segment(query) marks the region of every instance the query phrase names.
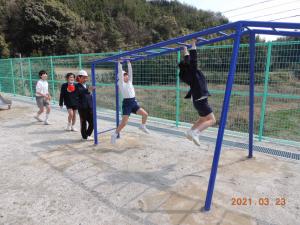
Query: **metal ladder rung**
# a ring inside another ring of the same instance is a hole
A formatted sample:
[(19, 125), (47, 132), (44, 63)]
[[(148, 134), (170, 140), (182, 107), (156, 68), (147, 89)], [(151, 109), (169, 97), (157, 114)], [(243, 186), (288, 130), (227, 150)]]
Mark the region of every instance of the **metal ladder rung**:
[(160, 47), (161, 49), (170, 50), (174, 50), (174, 48), (164, 47)]
[(197, 40), (205, 41), (209, 41), (207, 39), (200, 37), (198, 37)]
[(181, 42), (178, 42), (175, 44), (181, 45), (185, 45), (183, 46), (189, 47), (192, 45)]
[(146, 55), (132, 54), (129, 56), (140, 57), (145, 57)]
[(218, 33), (223, 35), (228, 36), (228, 34), (224, 32), (220, 31)]

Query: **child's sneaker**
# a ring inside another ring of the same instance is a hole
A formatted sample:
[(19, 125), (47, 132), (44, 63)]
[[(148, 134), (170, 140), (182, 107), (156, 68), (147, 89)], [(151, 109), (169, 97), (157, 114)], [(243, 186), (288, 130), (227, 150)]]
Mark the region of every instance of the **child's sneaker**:
[(34, 116), (35, 119), (40, 122), (44, 122), (43, 121), (40, 117), (39, 119), (39, 116), (35, 115), (37, 116)]
[(191, 132), (192, 136), (192, 139), (195, 145), (196, 144), (198, 146), (200, 146), (199, 134), (195, 131), (193, 131)]
[(111, 144), (115, 144), (116, 142), (116, 141), (118, 134), (114, 132), (111, 136)]
[(190, 129), (188, 130), (187, 130), (185, 134), (188, 140), (193, 141), (192, 132), (194, 132)]
[(71, 131), (78, 132), (78, 131), (73, 125), (71, 128)]
[(141, 130), (145, 133), (148, 134), (150, 134), (149, 130), (145, 127), (147, 126), (143, 124), (138, 128)]
[(71, 129), (71, 124), (68, 124), (65, 130), (67, 131), (71, 131), (72, 127)]
[(46, 125), (51, 125), (51, 123), (47, 120), (45, 120), (44, 123)]
[(87, 138), (88, 141), (93, 141), (95, 139), (93, 137), (89, 136)]

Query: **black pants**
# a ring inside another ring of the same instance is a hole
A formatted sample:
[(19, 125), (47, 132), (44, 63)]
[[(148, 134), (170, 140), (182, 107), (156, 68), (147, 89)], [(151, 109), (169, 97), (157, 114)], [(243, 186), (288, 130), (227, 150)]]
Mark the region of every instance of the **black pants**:
[[(83, 139), (87, 139), (88, 136), (92, 136), (91, 135), (93, 132), (93, 110), (89, 108), (87, 109), (79, 109), (78, 111), (80, 116), (81, 128), (81, 134)], [(87, 121), (88, 123), (88, 129), (87, 126)]]

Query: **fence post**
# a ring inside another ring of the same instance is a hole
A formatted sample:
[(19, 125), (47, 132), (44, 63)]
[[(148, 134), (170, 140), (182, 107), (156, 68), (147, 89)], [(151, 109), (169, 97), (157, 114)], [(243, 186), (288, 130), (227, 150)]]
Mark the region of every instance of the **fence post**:
[(32, 77), (32, 71), (31, 64), (31, 60), (32, 59), (28, 58), (29, 72), (29, 77), (30, 87), (30, 91), (32, 99), (33, 99), (33, 92)]
[(16, 90), (14, 78), (14, 74), (13, 63), (13, 59), (10, 59), (11, 72), (12, 80), (13, 87), (13, 91), (14, 97), (16, 94)]
[(262, 140), (264, 125), (265, 118), (266, 106), (268, 91), (269, 76), (271, 63), (272, 43), (273, 42), (268, 42), (267, 47), (267, 58), (265, 70), (265, 75), (264, 88), (262, 104), (261, 108), (260, 119), (259, 131), (259, 135), (258, 137), (259, 141), (263, 141)]
[(56, 100), (55, 95), (56, 97), (55, 88), (54, 81), (55, 83), (54, 78), (54, 69), (53, 62), (53, 58), (54, 57), (50, 56), (50, 64), (51, 70), (50, 74), (51, 74), (52, 90), (52, 97), (53, 95), (52, 100), (55, 104), (55, 98)]
[[(176, 73), (176, 127), (178, 127), (180, 122), (180, 87), (179, 72), (180, 72), (178, 67), (175, 68), (177, 68)], [(181, 56), (180, 51), (180, 49), (177, 53), (177, 63), (181, 62), (180, 61)]]
[(82, 68), (82, 58), (80, 53), (78, 54), (79, 64), (79, 70), (83, 69)]

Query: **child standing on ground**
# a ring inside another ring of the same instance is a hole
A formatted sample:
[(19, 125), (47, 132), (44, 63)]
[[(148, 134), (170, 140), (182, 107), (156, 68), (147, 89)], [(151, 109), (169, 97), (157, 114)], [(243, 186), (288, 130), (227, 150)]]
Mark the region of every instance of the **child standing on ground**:
[(78, 92), (75, 86), (75, 74), (71, 73), (66, 73), (66, 78), (67, 82), (63, 84), (62, 83), (60, 95), (59, 105), (62, 109), (64, 103), (65, 107), (66, 106), (68, 113), (68, 123), (66, 129), (68, 131), (77, 131), (75, 127), (74, 128), (76, 121), (76, 115), (78, 107)]
[(186, 135), (188, 139), (193, 141), (198, 147), (200, 144), (199, 136), (202, 131), (209, 127), (214, 125), (216, 122), (215, 117), (211, 108), (208, 102), (208, 96), (210, 96), (207, 86), (207, 83), (204, 75), (197, 67), (197, 60), (196, 41), (198, 40), (193, 39), (192, 43), (192, 47), (189, 53), (186, 47), (184, 47), (184, 60), (179, 63), (180, 72), (179, 76), (182, 81), (190, 86), (190, 89), (185, 98), (188, 98), (192, 100), (194, 108), (196, 109), (199, 115), (199, 119), (194, 123), (190, 130), (186, 131)]
[[(77, 83), (75, 88), (77, 89), (78, 93), (78, 111), (80, 116), (82, 140), (94, 140), (91, 136), (93, 132), (93, 107), (91, 91), (96, 88), (94, 87), (89, 87), (86, 83), (88, 80), (88, 75), (86, 71), (81, 69), (78, 73), (77, 79), (78, 83)], [(87, 124), (88, 122), (88, 126), (87, 128)]]
[[(39, 110), (34, 118), (39, 121), (42, 122), (44, 121), (45, 126), (50, 124), (48, 120), (51, 108), (50, 107), (50, 103), (51, 97), (48, 90), (47, 73), (45, 70), (41, 70), (39, 73), (39, 79), (36, 85), (36, 100)], [(46, 115), (45, 120), (41, 120), (40, 115), (44, 112), (44, 108), (46, 108)]]
[(148, 114), (144, 109), (140, 107), (135, 98), (135, 92), (133, 84), (133, 79), (132, 66), (130, 61), (127, 61), (128, 71), (128, 73), (124, 71), (123, 71), (121, 62), (119, 59), (118, 64), (118, 83), (120, 90), (121, 93), (123, 97), (122, 110), (122, 114), (123, 114), (121, 123), (120, 124), (117, 128), (115, 132), (111, 135), (111, 143), (114, 144), (116, 143), (116, 139), (118, 136), (121, 130), (125, 127), (128, 122), (130, 114), (133, 113), (137, 114), (142, 116), (142, 123), (140, 127), (141, 130), (149, 135), (149, 131), (146, 127), (146, 123), (148, 115)]

